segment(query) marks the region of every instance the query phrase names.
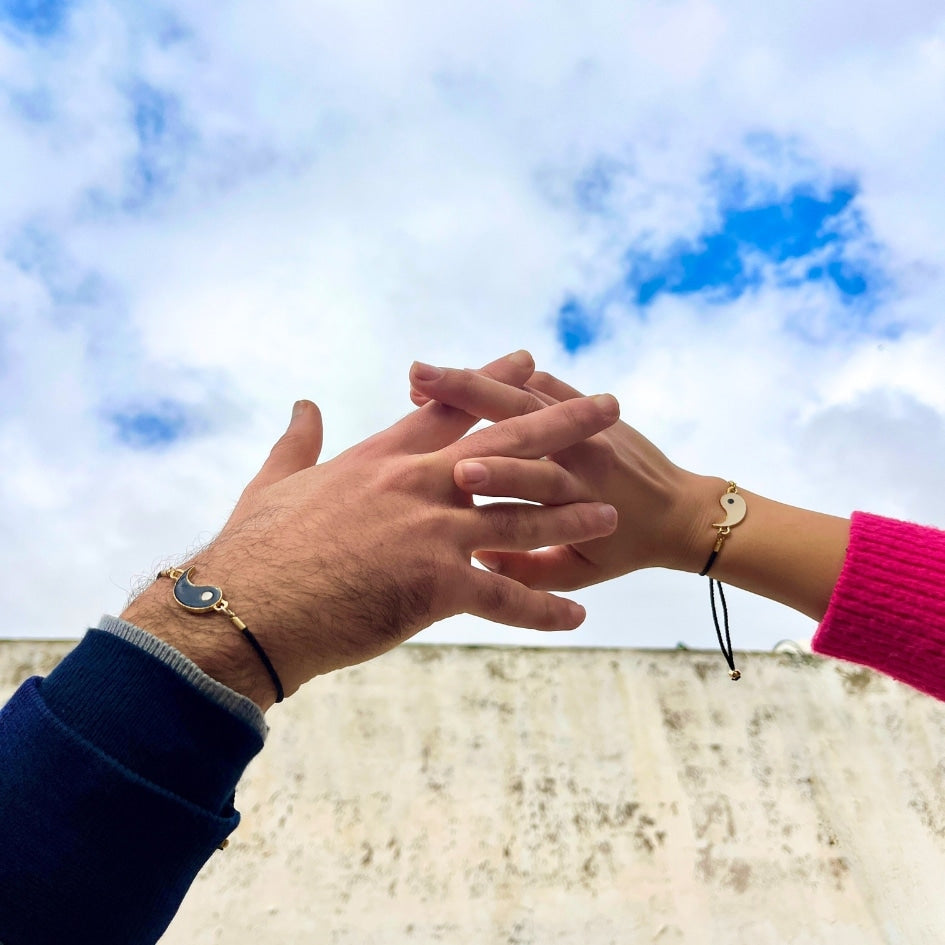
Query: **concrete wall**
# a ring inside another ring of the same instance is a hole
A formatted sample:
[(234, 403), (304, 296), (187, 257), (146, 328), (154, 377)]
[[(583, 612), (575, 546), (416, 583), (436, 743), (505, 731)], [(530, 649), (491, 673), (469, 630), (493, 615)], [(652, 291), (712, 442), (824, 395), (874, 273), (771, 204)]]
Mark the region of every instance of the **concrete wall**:
[[(405, 647), (373, 663), (318, 680), (271, 715), (268, 747), (250, 768), (238, 797), (244, 820), (227, 850), (214, 855), (163, 941), (169, 945), (238, 945), (429, 943), (786, 945), (921, 945), (945, 940), (945, 706), (865, 670), (807, 657), (752, 655), (742, 658), (743, 680), (730, 683), (720, 654), (686, 652)], [(19, 642), (0, 646), (0, 687), (4, 694), (35, 667), (48, 669), (65, 647)]]

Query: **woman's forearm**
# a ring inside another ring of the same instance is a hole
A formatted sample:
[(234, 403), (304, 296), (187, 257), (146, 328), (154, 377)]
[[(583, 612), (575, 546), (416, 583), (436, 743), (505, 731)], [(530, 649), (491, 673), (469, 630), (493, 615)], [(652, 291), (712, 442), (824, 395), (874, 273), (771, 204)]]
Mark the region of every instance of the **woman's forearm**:
[[(710, 575), (718, 580), (789, 606), (818, 621), (822, 620), (843, 565), (849, 539), (850, 523), (848, 519), (790, 506), (739, 488), (747, 506), (745, 519), (731, 530), (711, 568)], [(724, 480), (699, 478), (692, 506), (699, 509), (700, 532), (693, 536), (694, 552), (688, 570), (701, 571), (709, 557), (717, 532), (711, 525), (725, 519), (719, 501), (727, 486)]]

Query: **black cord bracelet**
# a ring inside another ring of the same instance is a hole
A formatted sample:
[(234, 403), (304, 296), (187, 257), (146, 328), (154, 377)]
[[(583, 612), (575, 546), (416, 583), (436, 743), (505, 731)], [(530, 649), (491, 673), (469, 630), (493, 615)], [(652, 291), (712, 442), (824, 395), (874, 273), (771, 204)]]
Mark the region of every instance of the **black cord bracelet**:
[(160, 572), (158, 577), (167, 577), (175, 580), (174, 597), (178, 604), (192, 612), (218, 611), (228, 617), (239, 630), (252, 647), (265, 668), (273, 683), (276, 694), (275, 703), (284, 701), (284, 690), (280, 679), (271, 661), (256, 637), (230, 608), (228, 603), (223, 597), (222, 589), (212, 585), (198, 586), (191, 583), (190, 577), (195, 568), (169, 568)]
[[(732, 529), (743, 521), (747, 514), (747, 506), (744, 499), (738, 492), (735, 482), (729, 480), (727, 489), (719, 501), (727, 516), (722, 523), (713, 523), (712, 527), (718, 530), (716, 542), (703, 569), (699, 572), (700, 576), (707, 576)], [(735, 681), (741, 678), (741, 672), (735, 668), (733, 649), (730, 636), (728, 610), (722, 583), (710, 576), (709, 580), (711, 612), (719, 646), (728, 665), (730, 678)], [(717, 589), (722, 611), (722, 622), (720, 626), (716, 602), (716, 590)]]

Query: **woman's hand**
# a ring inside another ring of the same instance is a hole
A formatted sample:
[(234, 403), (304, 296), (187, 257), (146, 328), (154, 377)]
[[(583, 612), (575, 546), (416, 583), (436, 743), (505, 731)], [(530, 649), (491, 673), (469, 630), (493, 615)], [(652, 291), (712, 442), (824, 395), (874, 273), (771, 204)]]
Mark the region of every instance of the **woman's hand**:
[[(536, 461), (495, 456), (467, 457), (454, 467), (455, 484), (468, 493), (489, 496), (516, 496), (547, 504), (596, 500), (610, 503), (618, 510), (618, 529), (608, 536), (536, 551), (508, 552), (484, 549), (476, 554), (485, 565), (534, 589), (571, 589), (595, 583), (638, 569), (657, 566), (698, 573), (707, 565), (718, 531), (712, 526), (724, 517), (719, 502), (727, 487), (725, 479), (697, 475), (680, 468), (637, 431), (621, 421), (591, 437)], [(823, 616), (844, 562), (850, 527), (849, 520), (780, 503), (740, 488), (748, 509), (746, 519), (734, 529), (712, 567), (712, 577), (784, 604), (820, 621)], [(412, 398), (419, 406), (431, 398), (493, 421), (541, 410), (581, 396), (579, 392), (548, 373), (535, 372), (521, 388), (472, 371), (441, 370), (434, 377), (426, 365), (411, 370)]]
[[(470, 494), (499, 497), (514, 496), (548, 505), (596, 500), (609, 502), (618, 509), (618, 528), (612, 535), (590, 541), (521, 553), (481, 549), (476, 556), (491, 569), (534, 588), (572, 589), (593, 584), (638, 569), (657, 566), (699, 572), (713, 546), (712, 517), (719, 515), (718, 498), (725, 489), (724, 480), (692, 474), (672, 463), (657, 447), (622, 420), (593, 437), (547, 456), (552, 461), (494, 456), (463, 460), (454, 469), (455, 484)], [(535, 372), (522, 389), (469, 370), (435, 369), (415, 364), (411, 372), (412, 398), (418, 405), (432, 399), (495, 422), (584, 396), (549, 373)]]

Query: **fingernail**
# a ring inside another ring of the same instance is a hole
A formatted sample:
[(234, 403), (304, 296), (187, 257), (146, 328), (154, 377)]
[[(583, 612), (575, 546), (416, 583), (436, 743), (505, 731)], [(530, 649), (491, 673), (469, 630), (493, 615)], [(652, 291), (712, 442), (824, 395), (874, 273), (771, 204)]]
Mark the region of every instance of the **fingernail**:
[(508, 359), (521, 366), (526, 367), (532, 366), (534, 362), (532, 355), (526, 350), (522, 349), (509, 355)]
[(586, 610), (583, 606), (571, 601), (570, 604), (571, 620), (576, 626), (583, 622), (586, 616)]
[(423, 381), (434, 381), (443, 376), (443, 370), (439, 368), (419, 361), (415, 361), (412, 366), (411, 371), (412, 376), (418, 380)]
[(619, 405), (615, 397), (609, 394), (595, 395), (592, 399), (595, 405), (606, 412), (619, 414)]
[(611, 505), (604, 505), (600, 507), (600, 514), (605, 524), (609, 527), (615, 527), (618, 520), (618, 514), (616, 509)]
[(483, 464), (476, 462), (464, 462), (459, 465), (459, 474), (465, 484), (475, 486), (485, 482), (488, 475), (488, 470)]
[(474, 556), (484, 567), (493, 572), (498, 572), (501, 564), (501, 560), (499, 556), (492, 552), (484, 551), (477, 551)]
[(300, 417), (305, 411), (307, 406), (307, 402), (303, 400), (297, 400), (293, 407), (291, 420), (293, 421)]

